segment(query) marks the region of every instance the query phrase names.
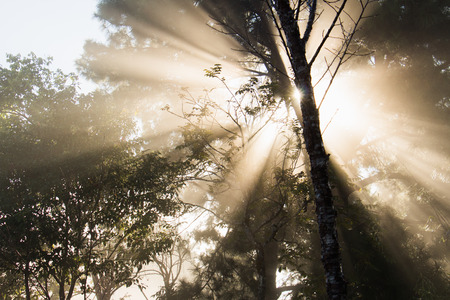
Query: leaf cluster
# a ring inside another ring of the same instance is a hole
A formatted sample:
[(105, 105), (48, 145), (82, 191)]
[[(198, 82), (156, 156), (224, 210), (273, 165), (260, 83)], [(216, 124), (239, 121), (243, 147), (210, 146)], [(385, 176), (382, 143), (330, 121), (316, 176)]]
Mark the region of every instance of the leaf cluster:
[[(133, 268), (139, 269), (151, 260), (151, 255), (169, 248), (172, 236), (153, 227), (163, 216), (174, 215), (181, 208), (176, 196), (183, 183), (182, 173), (187, 164), (169, 160), (157, 152), (141, 153), (139, 143), (129, 138), (134, 131), (134, 121), (117, 103), (112, 97), (102, 91), (86, 95), (78, 94), (75, 83), (59, 71), (54, 72), (49, 69), (50, 62), (31, 55), (27, 58), (9, 56), (10, 68), (0, 68), (0, 117), (0, 136), (3, 142), (0, 147), (0, 268), (3, 275), (13, 271), (24, 276), (24, 282), (32, 287), (32, 292), (48, 298), (52, 279), (62, 287), (69, 286), (66, 296), (70, 299), (75, 286), (82, 276), (117, 273), (114, 277), (117, 284), (129, 283)], [(127, 255), (118, 254), (119, 250)]]

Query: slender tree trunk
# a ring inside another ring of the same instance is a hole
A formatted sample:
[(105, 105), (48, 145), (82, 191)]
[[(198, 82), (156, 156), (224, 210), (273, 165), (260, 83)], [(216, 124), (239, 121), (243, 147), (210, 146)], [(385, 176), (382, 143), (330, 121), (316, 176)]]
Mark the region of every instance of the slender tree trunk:
[(264, 300), (274, 300), (278, 299), (277, 289), (276, 284), (276, 274), (278, 266), (278, 259), (279, 243), (273, 239), (264, 245), (264, 264), (266, 283), (265, 288), (266, 288), (265, 292), (265, 296)]
[(31, 300), (31, 294), (29, 284), (29, 263), (27, 262), (25, 267), (24, 278), (25, 288), (26, 300)]
[(174, 291), (173, 284), (171, 284), (170, 276), (169, 273), (167, 278), (164, 278), (165, 294), (165, 299), (168, 300), (174, 300)]
[(60, 282), (59, 291), (59, 299), (61, 300), (65, 300), (64, 282), (64, 280), (61, 284)]
[(76, 276), (72, 275), (71, 282), (69, 289), (68, 294), (66, 299), (71, 299), (73, 295), (74, 290), (77, 279)]
[(271, 240), (264, 245), (259, 247), (257, 251), (257, 258), (256, 264), (258, 276), (258, 293), (257, 298), (260, 300), (276, 300), (278, 297), (278, 291), (276, 285), (276, 275), (278, 264), (278, 258), (279, 244), (275, 240)]
[(265, 270), (264, 259), (264, 251), (263, 247), (259, 247), (257, 250), (256, 265), (258, 277), (258, 281), (257, 298), (259, 300), (265, 300), (266, 282)]
[(310, 162), (312, 182), (314, 188), (317, 220), (321, 244), (321, 259), (325, 270), (327, 291), (328, 295), (330, 299), (346, 299), (346, 283), (342, 272), (340, 248), (337, 240), (336, 221), (336, 212), (333, 205), (331, 189), (329, 184), (328, 175), (328, 156), (324, 148), (320, 127), (318, 110), (315, 103), (314, 94), (311, 80), (310, 69), (306, 57), (305, 44), (301, 38), (298, 26), (288, 0), (280, 0), (276, 2), (276, 10), (280, 20), (285, 36), (295, 77), (294, 82), (301, 95), (301, 115), (303, 119), (303, 135)]
[(60, 279), (59, 286), (59, 299), (61, 300), (65, 300), (65, 276), (63, 271), (61, 271), (61, 275), (59, 279)]

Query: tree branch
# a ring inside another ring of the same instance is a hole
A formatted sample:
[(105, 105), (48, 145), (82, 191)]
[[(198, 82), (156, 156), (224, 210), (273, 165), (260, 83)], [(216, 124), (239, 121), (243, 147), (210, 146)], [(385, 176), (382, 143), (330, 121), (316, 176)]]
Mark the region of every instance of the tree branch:
[(313, 26), (316, 14), (317, 0), (308, 0), (307, 3), (309, 10), (309, 17), (306, 29), (304, 35), (302, 39), (305, 44), (306, 44), (310, 37), (310, 36)]
[(309, 62), (309, 66), (313, 66), (312, 65), (320, 52), (325, 43), (326, 42), (335, 26), (335, 25), (339, 18), (347, 2), (347, 0), (344, 0), (340, 8), (330, 26), (326, 34), (322, 40), (320, 44), (317, 48), (313, 56)]

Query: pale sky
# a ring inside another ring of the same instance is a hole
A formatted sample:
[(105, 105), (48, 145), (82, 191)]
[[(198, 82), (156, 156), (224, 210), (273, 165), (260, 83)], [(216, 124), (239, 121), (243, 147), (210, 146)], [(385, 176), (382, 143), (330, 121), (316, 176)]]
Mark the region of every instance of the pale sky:
[(32, 51), (39, 57), (53, 56), (53, 67), (62, 69), (65, 73), (76, 72), (75, 60), (81, 56), (85, 39), (90, 39), (100, 41), (104, 40), (104, 34), (101, 29), (101, 24), (94, 16), (98, 0), (0, 0), (0, 65), (6, 68), (6, 53), (19, 54), (25, 56)]

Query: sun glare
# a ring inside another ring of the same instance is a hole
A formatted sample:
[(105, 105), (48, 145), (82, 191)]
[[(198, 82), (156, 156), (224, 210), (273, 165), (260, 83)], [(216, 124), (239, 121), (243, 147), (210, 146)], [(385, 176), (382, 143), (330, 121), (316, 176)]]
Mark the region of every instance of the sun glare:
[(315, 89), (316, 101), (321, 103), (319, 114), (320, 112), (321, 129), (325, 143), (328, 149), (332, 151), (336, 151), (342, 154), (354, 153), (358, 144), (367, 133), (373, 119), (370, 113), (370, 108), (367, 104), (363, 104), (363, 99), (359, 99), (356, 94), (352, 91), (352, 87), (350, 83), (343, 80), (334, 82), (323, 101), (322, 98), (325, 91), (325, 87), (319, 84)]
[(295, 88), (293, 93), (293, 97), (295, 101), (300, 102), (301, 98), (301, 92), (296, 88)]

